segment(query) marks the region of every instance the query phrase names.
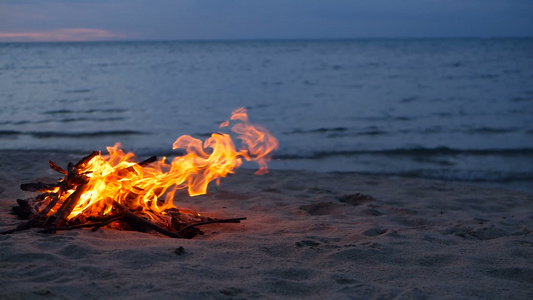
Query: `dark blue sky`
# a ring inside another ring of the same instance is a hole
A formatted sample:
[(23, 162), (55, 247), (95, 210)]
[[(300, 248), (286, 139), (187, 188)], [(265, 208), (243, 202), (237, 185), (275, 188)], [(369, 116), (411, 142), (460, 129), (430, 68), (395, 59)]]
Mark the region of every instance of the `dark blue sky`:
[(533, 37), (533, 1), (529, 0), (355, 0), (116, 0), (0, 0), (0, 41), (75, 40), (113, 40), (117, 39), (136, 40), (245, 39), (339, 38), (464, 37)]

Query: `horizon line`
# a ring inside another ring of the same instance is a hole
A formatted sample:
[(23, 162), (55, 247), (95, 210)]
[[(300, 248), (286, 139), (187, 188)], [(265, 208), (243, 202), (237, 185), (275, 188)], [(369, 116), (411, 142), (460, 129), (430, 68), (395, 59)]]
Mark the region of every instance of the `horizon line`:
[(376, 37), (336, 37), (292, 38), (206, 38), (164, 39), (101, 39), (77, 40), (73, 41), (65, 40), (25, 40), (27, 41), (15, 40), (9, 41), (0, 39), (0, 44), (24, 44), (28, 43), (32, 44), (39, 43), (105, 43), (152, 42), (242, 42), (265, 41), (337, 41), (360, 40), (442, 40), (447, 39), (451, 40), (456, 39), (456, 40), (477, 39), (481, 40), (498, 39), (532, 39), (533, 36), (424, 36), (384, 37), (374, 36)]

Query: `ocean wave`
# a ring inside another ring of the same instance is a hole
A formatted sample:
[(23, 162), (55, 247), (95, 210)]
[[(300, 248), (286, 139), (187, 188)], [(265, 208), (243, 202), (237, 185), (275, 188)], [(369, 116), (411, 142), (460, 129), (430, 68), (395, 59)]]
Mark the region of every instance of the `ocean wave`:
[(20, 134), (20, 132), (16, 131), (6, 130), (2, 130), (4, 131), (0, 131), (0, 139), (3, 136), (12, 136)]
[(324, 127), (306, 130), (298, 129), (291, 131), (285, 132), (282, 134), (289, 135), (321, 134), (330, 138), (345, 137), (370, 136), (384, 136), (398, 134), (402, 134), (406, 135), (415, 134), (429, 135), (434, 134), (455, 134), (478, 135), (495, 135), (517, 133), (524, 132), (529, 134), (532, 130), (527, 130), (521, 127), (504, 127), (500, 128), (487, 126), (479, 127), (458, 129), (450, 128), (446, 128), (442, 126), (435, 126), (419, 129), (399, 129), (392, 131), (383, 130), (376, 126), (369, 126), (358, 130), (354, 130), (344, 127), (338, 127), (326, 128)]
[(111, 108), (109, 109), (98, 109), (78, 110), (67, 110), (69, 109), (52, 110), (43, 112), (42, 114), (69, 114), (82, 113), (86, 114), (97, 113), (118, 113), (125, 112), (129, 111), (127, 109), (115, 108)]
[(147, 133), (137, 131), (125, 130), (114, 130), (112, 131), (106, 131), (84, 132), (71, 132), (73, 133), (65, 132), (31, 132), (25, 133), (37, 138), (54, 138), (58, 137), (69, 138), (81, 138), (94, 137), (113, 136), (136, 135), (142, 135)]
[(330, 151), (321, 151), (302, 153), (297, 154), (283, 153), (278, 152), (275, 158), (282, 159), (318, 159), (330, 157), (341, 156), (371, 155), (394, 156), (442, 156), (465, 155), (494, 155), (503, 156), (526, 155), (533, 155), (533, 148), (520, 148), (500, 149), (496, 148), (490, 149), (457, 149), (446, 147), (427, 148), (421, 147), (416, 148), (400, 148), (392, 149), (370, 150), (352, 150)]
[(477, 128), (466, 130), (467, 133), (476, 134), (503, 134), (508, 133), (519, 132), (523, 129), (517, 127), (505, 128), (485, 127), (481, 127)]
[(533, 101), (533, 97), (513, 97), (508, 101), (515, 102), (524, 102)]
[(461, 170), (446, 170), (424, 169), (417, 170), (384, 172), (383, 171), (377, 172), (366, 171), (356, 172), (360, 174), (386, 176), (395, 176), (428, 179), (450, 181), (473, 182), (495, 182), (499, 183), (520, 182), (533, 181), (533, 172), (493, 171)]
[(300, 134), (317, 133), (336, 132), (341, 132), (346, 131), (349, 129), (345, 127), (339, 127), (329, 128), (321, 127), (321, 128), (306, 130), (297, 129), (290, 132), (285, 133), (288, 134)]
[(76, 89), (72, 90), (67, 90), (64, 92), (68, 94), (77, 93), (75, 94), (80, 93), (88, 93), (92, 91), (92, 89)]
[(125, 118), (121, 117), (98, 118), (87, 118), (84, 117), (80, 118), (68, 118), (56, 119), (34, 120), (28, 120), (12, 121), (6, 122), (3, 124), (10, 125), (15, 125), (36, 124), (57, 123), (61, 123), (84, 122), (99, 122), (114, 121), (118, 121), (125, 120)]
[(40, 139), (53, 138), (87, 138), (96, 137), (113, 136), (136, 135), (144, 135), (148, 133), (138, 131), (126, 130), (113, 130), (111, 131), (106, 131), (84, 132), (68, 132), (46, 131), (39, 132), (31, 131), (33, 132), (11, 131), (0, 131), (0, 138), (5, 137), (11, 137), (19, 135), (23, 135), (30, 136)]
[(323, 127), (314, 129), (304, 130), (298, 129), (288, 132), (283, 133), (287, 135), (300, 134), (302, 135), (307, 134), (327, 134), (327, 138), (332, 138), (352, 136), (366, 136), (387, 135), (393, 133), (381, 130), (374, 126), (371, 126), (362, 131), (356, 132), (349, 132), (348, 133), (349, 129), (345, 127), (335, 127), (329, 128)]

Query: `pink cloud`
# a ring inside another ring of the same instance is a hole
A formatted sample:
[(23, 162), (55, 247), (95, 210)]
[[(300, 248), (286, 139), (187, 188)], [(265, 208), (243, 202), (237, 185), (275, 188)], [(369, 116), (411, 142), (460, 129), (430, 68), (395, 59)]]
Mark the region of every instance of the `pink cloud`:
[(63, 41), (67, 42), (72, 41), (91, 41), (115, 39), (123, 39), (127, 37), (122, 34), (118, 34), (107, 30), (90, 28), (67, 28), (65, 29), (58, 29), (49, 31), (31, 32), (0, 32), (0, 41)]

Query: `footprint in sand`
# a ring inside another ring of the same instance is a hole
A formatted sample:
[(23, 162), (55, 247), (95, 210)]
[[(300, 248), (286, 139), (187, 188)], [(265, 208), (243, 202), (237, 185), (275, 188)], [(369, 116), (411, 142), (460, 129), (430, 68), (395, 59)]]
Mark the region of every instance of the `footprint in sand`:
[(344, 195), (336, 197), (338, 201), (351, 205), (356, 206), (369, 202), (376, 201), (376, 199), (371, 196), (359, 193), (354, 193), (356, 194), (352, 194)]
[(321, 215), (328, 215), (333, 214), (336, 208), (340, 206), (337, 205), (332, 202), (320, 202), (318, 203), (311, 204), (307, 205), (304, 205), (300, 206), (300, 209), (306, 212), (310, 215), (316, 216)]
[(375, 236), (381, 235), (387, 232), (387, 228), (375, 227), (364, 231), (362, 234), (366, 236), (374, 237)]

